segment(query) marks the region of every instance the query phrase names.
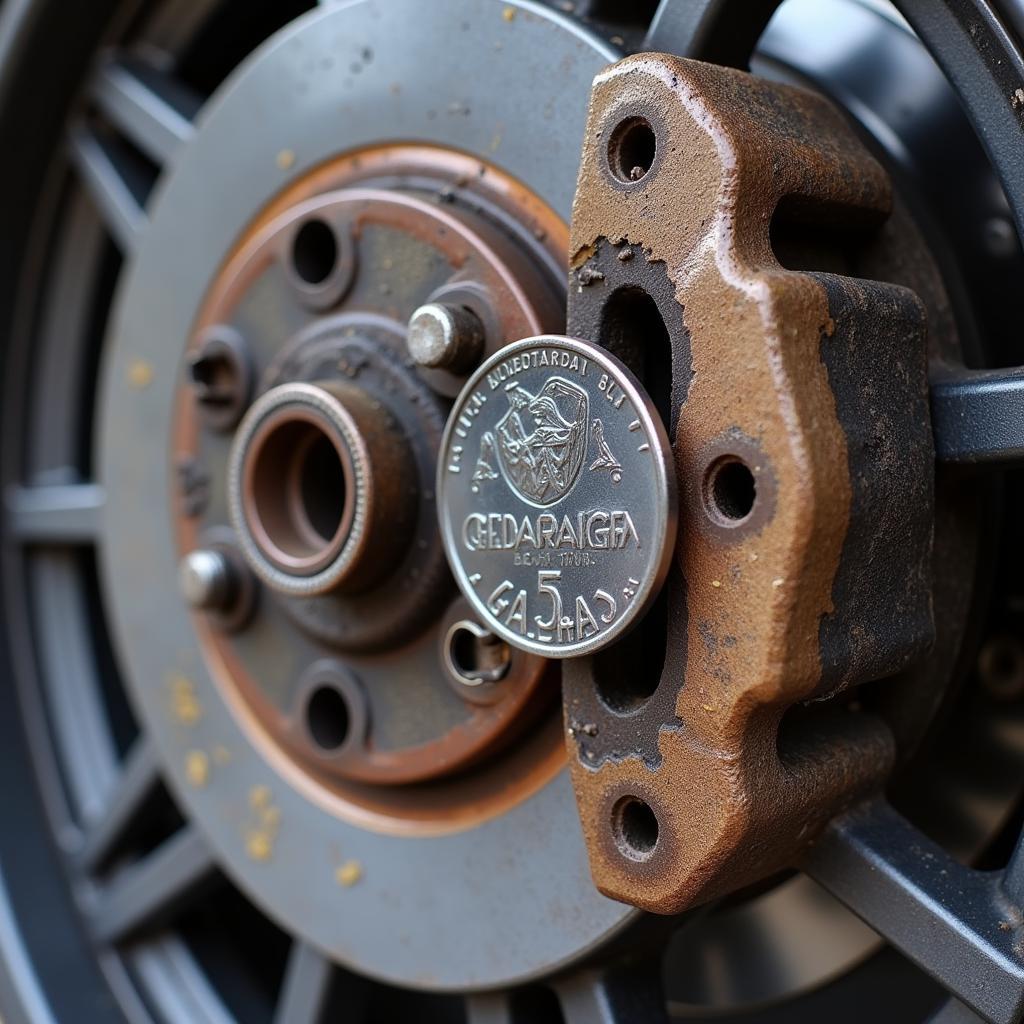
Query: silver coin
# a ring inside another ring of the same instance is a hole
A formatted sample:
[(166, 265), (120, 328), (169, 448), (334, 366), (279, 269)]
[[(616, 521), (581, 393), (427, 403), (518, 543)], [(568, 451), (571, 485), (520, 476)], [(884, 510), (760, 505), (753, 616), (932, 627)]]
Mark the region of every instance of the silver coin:
[(635, 623), (657, 594), (667, 572), (676, 535), (675, 478), (667, 434), (648, 396), (631, 372), (604, 349), (589, 342), (558, 336), (541, 336), (510, 344), (486, 360), (471, 377), (454, 405), (444, 436), (438, 470), (439, 519), (446, 552), (458, 584), (486, 627), (516, 647), (558, 659), (592, 653), (613, 642)]

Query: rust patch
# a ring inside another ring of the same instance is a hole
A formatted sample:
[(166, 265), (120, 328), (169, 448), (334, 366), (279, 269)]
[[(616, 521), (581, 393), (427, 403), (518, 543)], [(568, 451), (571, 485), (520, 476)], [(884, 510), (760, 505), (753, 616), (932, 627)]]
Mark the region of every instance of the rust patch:
[[(392, 145), (354, 151), (323, 164), (289, 185), (261, 211), (228, 255), (197, 316), (191, 346), (210, 324), (230, 322), (240, 298), (281, 251), (274, 249), (274, 226), (329, 194), (365, 197), (350, 224), (354, 235), (389, 228), (392, 240), (379, 265), (362, 264), (366, 276), (392, 282), (366, 300), (373, 313), (404, 323), (414, 308), (430, 296), (416, 292), (424, 267), (418, 252), (428, 245), (436, 250), (453, 284), (478, 284), (487, 290), (494, 309), (493, 346), (509, 339), (563, 328), (562, 300), (543, 272), (547, 264), (565, 264), (569, 232), (564, 222), (532, 192), (488, 163), (452, 151), (421, 145)], [(558, 684), (540, 660), (516, 653), (499, 702), (467, 706), (465, 717), (432, 741), (385, 751), (366, 744), (345, 766), (312, 754), (289, 709), (271, 700), (238, 652), (234, 636), (203, 615), (195, 620), (202, 653), (219, 689), (257, 747), (299, 788), (334, 814), (376, 831), (429, 835), (461, 829), (501, 814), (547, 785), (565, 765), (559, 722), (544, 718)], [(176, 516), (177, 540), (182, 554), (199, 545), (209, 487), (199, 456), (201, 432), (191, 388), (184, 381), (178, 397), (173, 453), (185, 499)], [(545, 259), (519, 252), (519, 244), (473, 210), (478, 206), (496, 208), (540, 242)], [(178, 722), (195, 725), (203, 713), (192, 684), (169, 679), (169, 710)], [(385, 632), (383, 642), (363, 657), (402, 672), (395, 632)], [(274, 837), (266, 827), (253, 827), (243, 836), (257, 860), (272, 855)], [(435, 621), (452, 596), (445, 590), (422, 602), (426, 619)], [(437, 182), (437, 191), (429, 196), (420, 189), (381, 191), (382, 182)], [(338, 367), (338, 386), (358, 385), (359, 364)], [(374, 589), (353, 594), (349, 609), (369, 608)], [(211, 751), (211, 768), (231, 758), (222, 747)], [(417, 579), (404, 578), (400, 590), (417, 593)], [(451, 292), (461, 302), (469, 288)], [(393, 604), (395, 590), (381, 587)], [(277, 359), (288, 360), (287, 344)], [(359, 351), (354, 341), (345, 354)]]
[[(574, 728), (569, 738), (573, 778), (596, 883), (604, 894), (658, 913), (676, 913), (784, 867), (838, 808), (880, 784), (894, 761), (894, 740), (879, 719), (838, 706), (806, 728), (779, 729), (786, 709), (897, 669), (925, 650), (933, 632), (928, 601), (932, 455), (927, 414), (924, 309), (906, 288), (783, 268), (771, 245), (774, 220), (865, 231), (883, 223), (892, 207), (889, 179), (829, 104), (817, 96), (729, 69), (647, 53), (625, 59), (598, 76), (593, 89), (572, 224), (569, 334), (602, 335), (606, 305), (628, 282), (654, 297), (672, 345), (672, 402), (665, 407), (680, 482), (680, 538), (666, 633), (668, 648), (660, 683), (646, 706), (628, 711), (633, 737), (648, 736), (639, 749), (594, 716), (593, 679), (586, 665), (567, 668), (566, 721), (572, 727), (585, 709), (596, 736)], [(893, 626), (864, 603), (855, 622), (834, 606), (837, 580), (859, 578), (850, 565), (884, 552), (897, 566), (888, 592), (872, 591), (875, 604), (902, 600), (913, 621)], [(902, 448), (902, 460), (878, 459), (853, 434), (841, 410), (874, 413), (874, 403), (907, 410), (887, 434)], [(898, 350), (895, 380), (884, 379), (877, 363), (883, 341)], [(828, 643), (845, 668), (823, 667), (826, 622), (840, 623)], [(904, 507), (923, 501), (921, 521), (878, 510)], [(875, 532), (876, 550), (846, 540)], [(667, 275), (674, 293), (667, 303), (656, 285)], [(734, 482), (715, 483), (724, 466)], [(601, 705), (604, 719), (626, 718)], [(822, 358), (826, 345), (842, 358)], [(901, 584), (899, 566), (914, 582)]]

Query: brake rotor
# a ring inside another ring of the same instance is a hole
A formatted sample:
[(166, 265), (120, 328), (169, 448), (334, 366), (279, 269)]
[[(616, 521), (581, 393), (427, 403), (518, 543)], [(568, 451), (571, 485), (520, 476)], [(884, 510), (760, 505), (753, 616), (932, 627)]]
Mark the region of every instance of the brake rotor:
[[(464, 378), (448, 370), (416, 368), (405, 349), (405, 323), (423, 302), (449, 302), (476, 311), (491, 352), (511, 338), (559, 328), (571, 186), (589, 79), (612, 55), (562, 20), (525, 7), (514, 21), (466, 0), (434, 5), (425, 25), (410, 0), (384, 27), (367, 3), (322, 9), (293, 24), (250, 62), (224, 90), (165, 180), (124, 286), (106, 368), (99, 444), (104, 485), (122, 498), (105, 515), (102, 572), (112, 595), (111, 620), (141, 716), (155, 740), (176, 796), (208, 834), (224, 870), (272, 917), (361, 973), (415, 987), (461, 989), (512, 984), (570, 962), (621, 929), (636, 913), (592, 890), (579, 830), (560, 827), (575, 815), (557, 715), (536, 713), (558, 690), (541, 679), (543, 660), (513, 650), (491, 679), (474, 618), (444, 575), (433, 504), (433, 468), (446, 406)], [(212, 605), (233, 588), (218, 582), (222, 566), (258, 589), (248, 618), (228, 620)], [(387, 496), (375, 484), (381, 436), (399, 439), (405, 489)], [(155, 615), (147, 579), (175, 580), (182, 571), (199, 609), (191, 615), (185, 602)], [(465, 69), (480, 65), (497, 37), (518, 88), (491, 70), (474, 87), (470, 112), (461, 92)], [(318, 465), (349, 466), (341, 491), (314, 493)], [(512, 130), (529, 108), (551, 112), (538, 134)], [(396, 138), (433, 136), (414, 146), (374, 147), (382, 122)], [(338, 38), (354, 41), (361, 73), (335, 58)], [(452, 54), (452, 63), (416, 60), (426, 45)], [(421, 79), (392, 88), (396, 68), (416, 68)], [(261, 132), (250, 131), (253, 108), (268, 115)], [(307, 92), (344, 105), (308, 103)], [(463, 155), (491, 153), (502, 166)], [(151, 457), (171, 437), (167, 460)], [(213, 208), (196, 195), (218, 195)]]

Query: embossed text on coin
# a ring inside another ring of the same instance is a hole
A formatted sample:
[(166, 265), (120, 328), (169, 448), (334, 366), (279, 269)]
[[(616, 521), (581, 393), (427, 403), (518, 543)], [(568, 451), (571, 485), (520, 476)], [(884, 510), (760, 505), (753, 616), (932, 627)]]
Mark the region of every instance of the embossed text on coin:
[(675, 491), (670, 449), (665, 431), (645, 392), (629, 371), (603, 348), (577, 339), (548, 336), (518, 341), (495, 354), (474, 373), (453, 408), (443, 443), (438, 474), (439, 513), (446, 552), (460, 587), (488, 628), (518, 647), (555, 658), (597, 651), (623, 633), (651, 602), (664, 578), (675, 537)]

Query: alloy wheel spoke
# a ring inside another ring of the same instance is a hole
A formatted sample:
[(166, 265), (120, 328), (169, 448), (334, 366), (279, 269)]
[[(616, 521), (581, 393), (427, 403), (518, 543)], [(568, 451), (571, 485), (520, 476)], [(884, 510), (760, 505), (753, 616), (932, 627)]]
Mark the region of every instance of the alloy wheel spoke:
[(138, 148), (158, 164), (163, 165), (170, 161), (181, 146), (189, 141), (193, 134), (192, 120), (199, 108), (199, 100), (186, 89), (162, 72), (141, 62), (127, 59), (108, 62), (100, 68), (93, 85), (93, 98), (100, 111)]
[(160, 5), (145, 25), (144, 35), (149, 45), (155, 50), (170, 54), (177, 54), (187, 46), (218, 6), (222, 0), (169, 0)]
[(161, 1008), (173, 1008), (168, 1015), (168, 1024), (237, 1024), (237, 1018), (229, 1011), (190, 949), (179, 937), (166, 933), (133, 945), (125, 954), (134, 972), (143, 981), (146, 991)]
[(122, 769), (111, 790), (107, 801), (101, 812), (86, 824), (83, 843), (75, 858), (79, 867), (86, 872), (94, 871), (107, 860), (160, 781), (159, 764), (151, 742), (144, 735), (137, 740), (125, 759)]
[(301, 940), (296, 940), (291, 948), (282, 989), (275, 1012), (275, 1024), (317, 1024), (322, 1020), (336, 967), (325, 955)]
[(129, 156), (85, 127), (80, 127), (72, 131), (69, 141), (70, 156), (95, 204), (122, 253), (131, 254), (147, 222), (143, 202), (148, 190), (148, 182)]
[(154, 929), (172, 918), (191, 902), (214, 877), (216, 865), (207, 842), (195, 826), (186, 826), (138, 863), (125, 870), (124, 874), (106, 889), (99, 892), (88, 916), (95, 936), (99, 942), (117, 943), (144, 929)]
[(74, 483), (15, 487), (6, 494), (8, 532), (21, 543), (81, 544), (96, 542), (99, 535), (101, 514), (105, 503), (105, 494), (102, 487), (89, 483)]
[(780, 0), (661, 0), (642, 46), (643, 50), (699, 59), (737, 67), (745, 67), (757, 42)]
[(639, 1019), (649, 1024), (668, 1024), (666, 1005), (657, 964), (612, 967), (602, 970), (581, 971), (554, 985), (559, 999), (566, 1024), (626, 1024)]
[(105, 794), (109, 792), (118, 773), (118, 759), (102, 696), (102, 683), (95, 670), (92, 658), (93, 639), (90, 634), (88, 604), (91, 596), (81, 583), (80, 562), (72, 550), (53, 549), (36, 552), (33, 557), (29, 594), (39, 631), (37, 638), (38, 653), (49, 717), (63, 753), (69, 798), (79, 817), (84, 821), (101, 812)]
[(899, 10), (925, 44), (956, 90), (981, 141), (1001, 174), (1002, 184), (1020, 230), (1024, 231), (1024, 175), (1019, 158), (1020, 132), (1019, 100), (1016, 91), (1024, 77), (1024, 56), (1011, 37), (1001, 15), (993, 4), (936, 3), (932, 0), (900, 0)]
[(982, 1019), (972, 1010), (956, 999), (950, 999), (935, 1015), (930, 1018), (928, 1024), (982, 1024)]
[(960, 864), (882, 801), (866, 805), (835, 820), (809, 853), (804, 869), (873, 928), (984, 1019), (1005, 1024), (1018, 1020), (1024, 1006), (1024, 967), (1014, 949), (1019, 938), (1010, 902), (1000, 885), (1000, 874), (976, 872)]
[(942, 461), (957, 463), (977, 463), (1006, 467), (1024, 464), (1024, 367), (991, 371), (965, 371), (956, 376), (938, 380), (931, 388), (932, 415), (937, 457)]

